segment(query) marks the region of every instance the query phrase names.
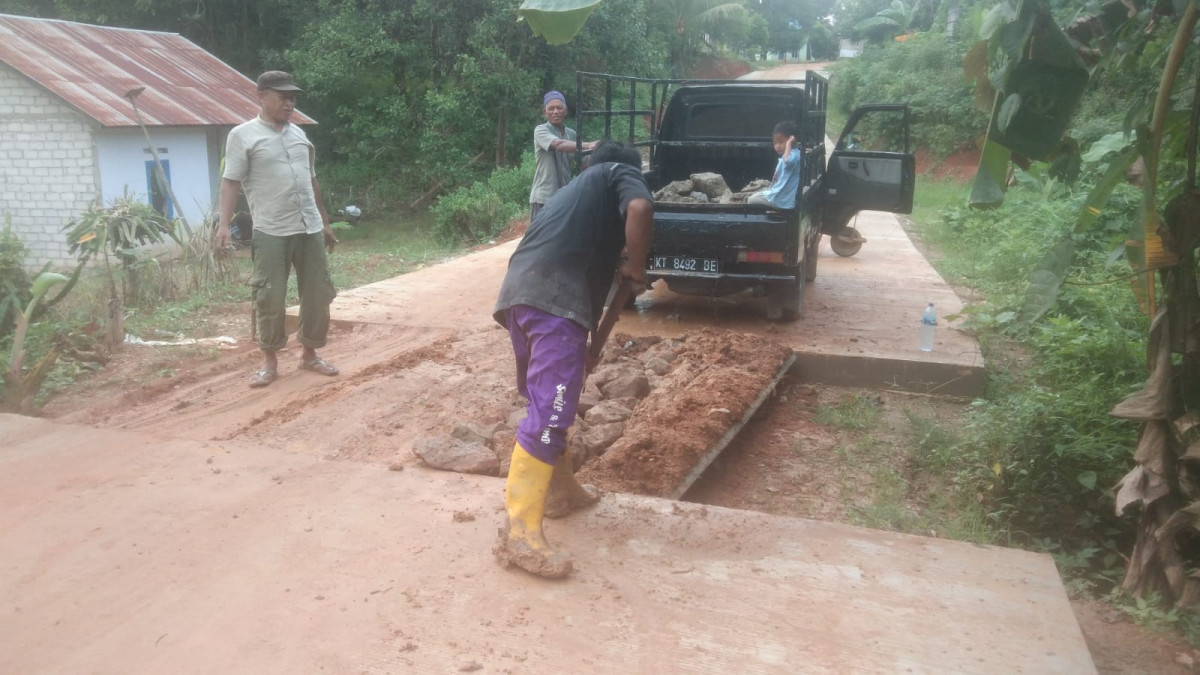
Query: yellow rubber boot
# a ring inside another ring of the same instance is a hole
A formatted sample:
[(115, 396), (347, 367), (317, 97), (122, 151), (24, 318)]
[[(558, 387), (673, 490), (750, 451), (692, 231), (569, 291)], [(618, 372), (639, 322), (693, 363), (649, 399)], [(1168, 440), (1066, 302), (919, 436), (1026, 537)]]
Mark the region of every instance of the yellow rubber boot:
[(580, 484), (574, 476), (571, 459), (565, 451), (555, 463), (546, 502), (545, 517), (552, 519), (564, 518), (574, 512), (594, 504), (600, 500), (600, 492), (596, 486), (591, 484)]
[(493, 552), (503, 563), (517, 566), (531, 573), (547, 578), (563, 578), (572, 571), (572, 563), (568, 558), (554, 551), (544, 537), (542, 526), (546, 498), (554, 468), (529, 454), (519, 443), (514, 446), (505, 492), (505, 503), (507, 514), (507, 528), (501, 530)]

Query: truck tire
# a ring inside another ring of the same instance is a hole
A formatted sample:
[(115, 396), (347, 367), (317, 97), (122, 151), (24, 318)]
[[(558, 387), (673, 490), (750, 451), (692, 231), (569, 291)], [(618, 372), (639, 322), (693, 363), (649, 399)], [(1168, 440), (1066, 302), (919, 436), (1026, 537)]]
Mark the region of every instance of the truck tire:
[(811, 282), (815, 280), (817, 273), (819, 246), (822, 237), (819, 234), (805, 246), (803, 265), (804, 269), (804, 273), (803, 277), (806, 282)]
[(799, 319), (802, 312), (803, 298), (805, 283), (805, 267), (803, 263), (798, 267), (793, 281), (768, 288), (767, 293), (767, 319), (774, 321), (790, 322)]
[(837, 235), (831, 235), (830, 239), (831, 247), (836, 254), (842, 257), (850, 257), (856, 254), (861, 248), (864, 240), (857, 229), (849, 226), (842, 228)]

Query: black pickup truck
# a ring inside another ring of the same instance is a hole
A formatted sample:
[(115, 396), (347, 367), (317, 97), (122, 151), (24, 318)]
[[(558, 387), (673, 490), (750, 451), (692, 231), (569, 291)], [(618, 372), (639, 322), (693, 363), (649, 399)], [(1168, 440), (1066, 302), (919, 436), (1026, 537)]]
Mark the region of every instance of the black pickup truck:
[[(652, 191), (699, 173), (718, 173), (734, 192), (756, 179), (771, 178), (778, 158), (771, 139), (775, 124), (790, 119), (799, 129), (796, 144), (802, 151), (802, 172), (794, 210), (742, 203), (683, 203), (659, 201), (655, 204), (654, 233), (647, 273), (651, 282), (662, 278), (673, 292), (713, 297), (746, 291), (767, 295), (768, 319), (794, 320), (802, 310), (805, 282), (815, 280), (820, 236), (827, 233), (838, 255), (854, 255), (863, 240), (849, 222), (861, 209), (911, 213), (916, 165), (909, 150), (908, 109), (903, 105), (867, 105), (854, 110), (827, 163), (824, 143), (829, 80), (810, 70), (805, 80), (789, 81), (647, 79), (585, 72), (577, 73), (576, 123), (581, 144), (585, 136), (622, 137), (627, 117), (629, 141), (649, 150), (645, 176)], [(863, 140), (872, 150), (858, 149)]]

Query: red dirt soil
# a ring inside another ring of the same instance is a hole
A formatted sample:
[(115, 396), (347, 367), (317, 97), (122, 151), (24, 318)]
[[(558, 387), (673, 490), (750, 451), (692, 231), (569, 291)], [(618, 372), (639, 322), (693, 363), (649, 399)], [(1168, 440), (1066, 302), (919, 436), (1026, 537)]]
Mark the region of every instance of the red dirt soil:
[(968, 181), (973, 179), (976, 173), (981, 151), (977, 148), (961, 149), (940, 161), (934, 161), (930, 152), (923, 147), (915, 152), (916, 170), (918, 174), (929, 176), (939, 180), (947, 180)]

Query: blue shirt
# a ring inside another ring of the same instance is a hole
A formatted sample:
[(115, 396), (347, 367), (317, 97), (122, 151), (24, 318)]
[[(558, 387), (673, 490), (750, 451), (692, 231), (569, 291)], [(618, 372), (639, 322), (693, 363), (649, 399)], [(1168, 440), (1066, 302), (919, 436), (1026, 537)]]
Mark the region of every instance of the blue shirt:
[(791, 209), (795, 207), (797, 191), (801, 170), (801, 151), (797, 148), (793, 148), (787, 156), (781, 156), (777, 163), (777, 165), (771, 186), (764, 191), (764, 196), (776, 207), (782, 209)]

